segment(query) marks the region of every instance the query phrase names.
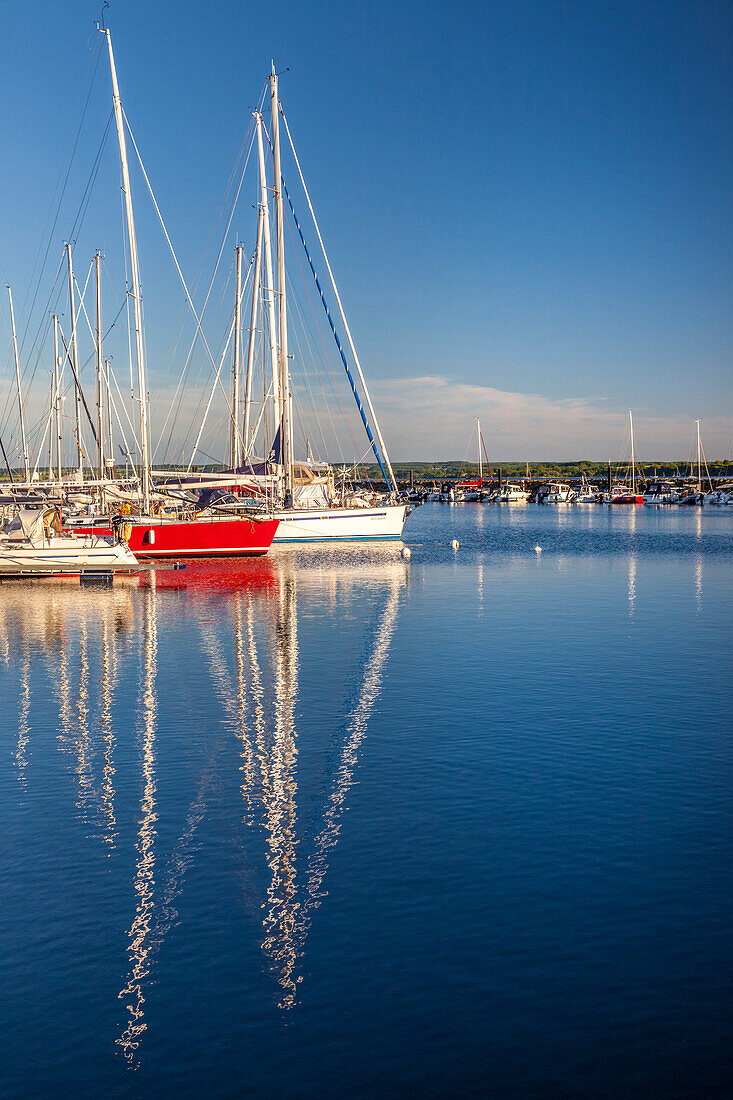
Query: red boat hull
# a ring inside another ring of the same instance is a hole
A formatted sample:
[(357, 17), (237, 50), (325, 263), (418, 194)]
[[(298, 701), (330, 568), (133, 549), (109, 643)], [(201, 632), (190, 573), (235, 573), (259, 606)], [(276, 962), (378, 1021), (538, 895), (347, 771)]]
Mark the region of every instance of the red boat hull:
[[(137, 559), (174, 557), (264, 555), (269, 550), (279, 523), (277, 519), (268, 520), (232, 519), (204, 519), (189, 521), (152, 521), (140, 523), (131, 518), (128, 522), (133, 527), (127, 544)], [(96, 534), (111, 534), (111, 529), (94, 526)], [(78, 527), (76, 533), (88, 532), (89, 528)]]
[(622, 504), (643, 505), (644, 501), (643, 495), (626, 495), (618, 497), (611, 500), (610, 504)]

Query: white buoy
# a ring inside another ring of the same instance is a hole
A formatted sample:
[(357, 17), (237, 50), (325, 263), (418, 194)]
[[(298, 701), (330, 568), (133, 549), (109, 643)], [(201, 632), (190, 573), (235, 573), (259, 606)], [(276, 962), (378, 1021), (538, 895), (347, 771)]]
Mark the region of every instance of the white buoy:
[(401, 550), (401, 556), (405, 559), (409, 559), (411, 556), (411, 549), (407, 546), (403, 546)]
[(460, 545), (458, 540), (457, 539), (453, 539), (451, 543), (451, 546), (454, 550), (458, 550)]
[(542, 552), (542, 548), (539, 544), (535, 544), (534, 550), (537, 554)]

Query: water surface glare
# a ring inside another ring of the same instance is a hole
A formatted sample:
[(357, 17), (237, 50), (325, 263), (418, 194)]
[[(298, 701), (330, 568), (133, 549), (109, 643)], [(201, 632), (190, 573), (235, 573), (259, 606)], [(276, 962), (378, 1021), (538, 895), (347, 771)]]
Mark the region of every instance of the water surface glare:
[(731, 645), (733, 509), (425, 505), (407, 520), (408, 562), (394, 544), (275, 550), (263, 560), (193, 562), (184, 571), (148, 573), (101, 590), (70, 582), (0, 583), (0, 965), (5, 1041), (0, 1078), (5, 1096), (158, 1096), (486, 1095), (491, 1096), (722, 1096), (731, 1091)]

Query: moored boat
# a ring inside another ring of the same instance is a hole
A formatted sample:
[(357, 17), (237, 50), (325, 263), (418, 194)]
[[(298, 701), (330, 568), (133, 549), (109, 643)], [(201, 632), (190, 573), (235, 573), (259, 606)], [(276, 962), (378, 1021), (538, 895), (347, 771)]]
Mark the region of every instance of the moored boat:
[(529, 493), (521, 484), (510, 482), (504, 484), (501, 489), (496, 498), (498, 503), (526, 503), (529, 498)]
[[(214, 515), (176, 518), (136, 515), (120, 517), (120, 521), (128, 528), (126, 542), (137, 558), (172, 558), (194, 556), (256, 556), (268, 553), (280, 520), (271, 517)], [(103, 527), (96, 524), (91, 528), (96, 534), (111, 535), (112, 529), (107, 522)], [(83, 524), (71, 525), (71, 529), (77, 536), (91, 529)]]
[(135, 569), (139, 562), (129, 547), (110, 531), (108, 536), (97, 532), (88, 532), (80, 536), (61, 530), (59, 513), (54, 509), (44, 508), (32, 509), (22, 508), (0, 526), (0, 576), (41, 576), (74, 575), (92, 572), (110, 572)]
[(656, 480), (649, 485), (643, 495), (643, 503), (646, 505), (666, 505), (677, 504), (679, 500), (679, 493), (672, 482), (664, 480)]
[(644, 502), (644, 496), (633, 488), (622, 484), (614, 483), (604, 498), (604, 502), (610, 504), (621, 504), (642, 505)]
[(558, 482), (549, 482), (538, 491), (537, 498), (537, 503), (552, 504), (558, 504), (571, 503), (572, 499), (572, 490), (569, 484)]

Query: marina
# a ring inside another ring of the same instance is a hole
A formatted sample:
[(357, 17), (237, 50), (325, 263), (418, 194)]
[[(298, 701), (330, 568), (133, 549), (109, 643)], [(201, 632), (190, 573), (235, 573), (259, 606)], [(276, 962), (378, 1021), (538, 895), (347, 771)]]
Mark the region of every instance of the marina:
[(30, 9), (11, 0), (2, 10), (7, 59), (0, 71), (4, 116), (0, 410), (0, 979), (3, 1001), (2, 1099), (194, 1097), (721, 1098), (733, 1096), (731, 624), (733, 620), (733, 488), (728, 167), (731, 13), (716, 1), (684, 13), (650, 4), (462, 4), (291, 5), (253, 14), (225, 0), (86, 10), (80, 2)]

